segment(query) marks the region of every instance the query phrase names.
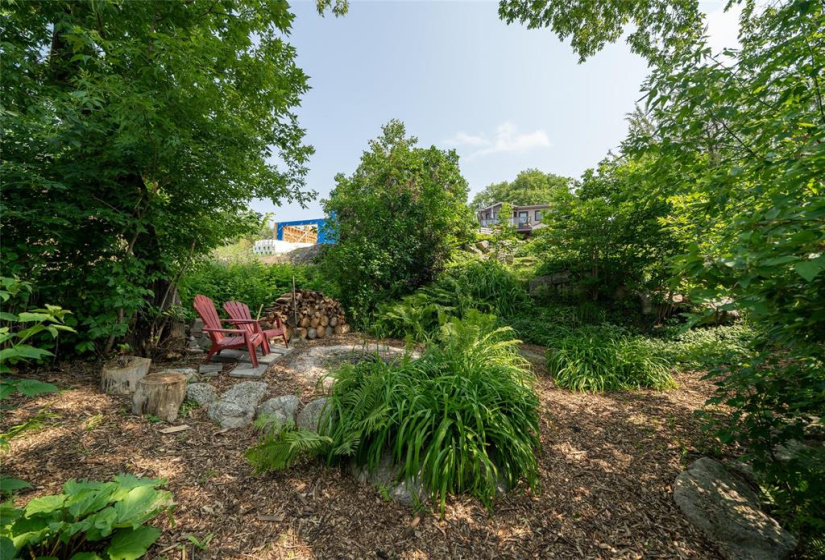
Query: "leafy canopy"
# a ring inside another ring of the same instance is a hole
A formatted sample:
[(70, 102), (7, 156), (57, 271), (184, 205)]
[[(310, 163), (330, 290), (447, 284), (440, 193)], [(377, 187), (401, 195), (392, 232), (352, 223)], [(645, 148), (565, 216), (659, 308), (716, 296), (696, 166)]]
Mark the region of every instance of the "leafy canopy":
[(474, 196), (471, 206), (475, 211), (487, 207), (499, 202), (508, 202), (513, 205), (524, 205), (548, 203), (561, 193), (567, 192), (571, 184), (570, 179), (549, 173), (545, 173), (536, 169), (529, 169), (519, 173), (514, 181), (490, 184)]
[[(251, 198), (305, 201), (310, 194), (304, 191), (305, 165), (312, 149), (305, 144), (293, 110), (308, 87), (305, 74), (295, 65), (296, 51), (286, 40), (294, 17), (283, 0), (193, 0), (185, 3), (150, 0), (133, 3), (98, 1), (6, 2), (0, 10), (3, 29), (3, 87), (0, 91), (0, 112), (3, 120), (2, 199), (3, 270), (34, 282), (44, 300), (57, 301), (75, 310), (85, 336), (102, 348), (148, 317), (147, 302), (163, 307), (168, 301), (168, 286), (191, 257), (208, 252), (223, 240), (256, 228), (257, 219), (246, 207)], [(341, 14), (347, 3), (318, 2)]]
[(444, 266), (453, 247), (469, 236), (472, 221), (466, 206), (468, 187), (460, 172), (456, 152), (416, 147), (417, 138), (407, 137), (404, 124), (394, 119), (382, 128), (382, 136), (371, 142), (352, 176), (337, 175), (335, 187), (323, 207), (331, 219), (331, 227), (337, 237), (337, 243), (327, 251), (324, 261), (326, 274), (339, 285), (343, 302), (353, 311), (356, 318), (369, 314), (379, 302), (398, 298), (431, 281)]

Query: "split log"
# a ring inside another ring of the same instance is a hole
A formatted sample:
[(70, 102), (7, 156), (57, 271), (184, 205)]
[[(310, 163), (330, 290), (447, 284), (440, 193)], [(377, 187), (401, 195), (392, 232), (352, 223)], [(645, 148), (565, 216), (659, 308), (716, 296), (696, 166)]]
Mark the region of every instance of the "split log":
[(334, 327), (338, 324), (338, 317), (336, 316), (334, 316), (329, 319), (329, 326)]
[(146, 376), (150, 368), (152, 361), (151, 359), (134, 356), (122, 356), (102, 368), (101, 377), (101, 387), (104, 392), (111, 394), (133, 394), (139, 381)]
[(304, 328), (308, 328), (310, 325), (310, 319), (305, 316), (300, 319), (299, 323), (300, 327)]
[(317, 317), (315, 317), (310, 320), (310, 327), (315, 328), (317, 328), (320, 324), (320, 319)]
[(317, 338), (317, 333), (316, 329), (312, 328), (308, 328), (306, 338), (310, 340)]
[(162, 372), (148, 375), (138, 382), (133, 399), (133, 413), (138, 415), (151, 414), (167, 422), (172, 422), (177, 418), (179, 409), (186, 395), (186, 378), (183, 374), (171, 372)]
[(316, 329), (316, 333), (318, 338), (322, 338), (325, 336), (326, 332), (326, 327), (319, 325)]
[(330, 319), (327, 315), (323, 315), (319, 318), (319, 322), (320, 326), (325, 327), (330, 324)]

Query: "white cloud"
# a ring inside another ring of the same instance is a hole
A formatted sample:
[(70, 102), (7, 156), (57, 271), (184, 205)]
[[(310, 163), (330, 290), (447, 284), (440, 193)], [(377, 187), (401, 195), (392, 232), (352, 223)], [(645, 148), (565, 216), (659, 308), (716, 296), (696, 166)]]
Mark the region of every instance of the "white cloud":
[(486, 134), (470, 134), (460, 131), (450, 138), (443, 141), (447, 146), (459, 149), (466, 148), (468, 152), (467, 159), (487, 155), (501, 153), (522, 153), (536, 149), (553, 147), (545, 130), (538, 129), (532, 132), (520, 133), (515, 125), (511, 121), (506, 121), (497, 127), (495, 134), (491, 137)]

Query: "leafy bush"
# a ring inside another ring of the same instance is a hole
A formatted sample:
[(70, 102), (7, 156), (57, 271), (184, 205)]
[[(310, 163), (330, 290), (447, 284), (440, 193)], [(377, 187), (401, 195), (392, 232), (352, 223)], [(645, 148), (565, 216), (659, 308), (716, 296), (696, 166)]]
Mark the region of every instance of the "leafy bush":
[(256, 260), (222, 262), (215, 260), (207, 260), (199, 263), (181, 278), (179, 289), (185, 310), (190, 313), (195, 295), (202, 294), (214, 300), (219, 307), (223, 301), (238, 300), (248, 304), (253, 315), (261, 306), (270, 304), (282, 293), (292, 289), (292, 279), (294, 275), (297, 288), (316, 289), (329, 293), (330, 285), (324, 283), (316, 267), (306, 265), (274, 264), (268, 265)]
[(367, 320), (379, 303), (400, 298), (430, 282), (445, 266), (453, 247), (471, 236), (472, 218), (466, 205), (468, 186), (460, 172), (456, 153), (435, 148), (416, 148), (417, 138), (408, 137), (403, 123), (394, 119), (382, 128), (382, 136), (370, 142), (352, 176), (336, 175), (336, 185), (324, 205), (337, 241), (326, 253), (322, 263), (328, 276), (340, 287), (343, 302), (355, 321)]
[(159, 537), (160, 530), (142, 525), (173, 506), (171, 492), (157, 489), (166, 484), (165, 480), (151, 479), (139, 479), (131, 475), (119, 475), (111, 482), (106, 483), (69, 480), (64, 486), (61, 494), (32, 499), (21, 509), (16, 508), (9, 502), (0, 505), (0, 558), (43, 557), (78, 560), (131, 560), (140, 558)]
[(567, 335), (571, 330), (587, 325), (598, 325), (604, 323), (606, 318), (606, 313), (601, 307), (591, 304), (584, 304), (575, 306), (557, 305), (551, 305), (531, 308), (529, 313), (518, 313), (502, 319), (501, 322), (512, 327), (520, 339), (528, 343), (551, 347), (562, 337)]
[(660, 339), (653, 339), (649, 342), (656, 347), (658, 353), (670, 363), (677, 364), (684, 369), (712, 369), (730, 366), (741, 362), (752, 354), (751, 346), (756, 335), (751, 327), (743, 323), (735, 325), (692, 329), (685, 331), (682, 327), (671, 337)]
[(417, 360), (406, 359), (400, 363), (388, 364), (378, 359), (342, 367), (337, 373), (320, 435), (292, 430), (282, 430), (276, 435), (267, 435), (247, 456), (258, 471), (286, 468), (302, 452), (325, 453), (329, 462), (349, 455), (360, 465), (374, 470), (386, 455), (399, 469), (399, 480), (420, 480), (431, 497), (440, 498), (442, 511), (448, 494), (464, 492), (475, 496), (488, 505), (492, 502), (499, 482), (513, 488), (523, 477), (532, 488), (537, 482), (537, 463), (533, 451), (539, 446), (537, 400), (525, 360), (519, 356), (510, 328), (495, 328), (495, 317), (470, 311), (464, 320), (453, 318), (443, 326), (435, 343), (431, 344)]
[(515, 315), (529, 303), (529, 297), (523, 285), (510, 270), (497, 261), (481, 261), (473, 259), (459, 264), (455, 264), (440, 275), (434, 284), (396, 302), (380, 305), (372, 329), (377, 336), (409, 337), (421, 342), (434, 334), (452, 317), (463, 318), (472, 310), (501, 315)]
[(648, 387), (663, 389), (675, 387), (666, 362), (644, 338), (627, 336), (622, 328), (608, 325), (597, 327), (582, 327), (560, 337), (547, 354), (547, 365), (556, 385), (578, 391), (602, 391), (635, 389)]
[[(13, 278), (0, 277), (0, 298), (4, 305), (4, 311), (0, 313), (0, 375), (13, 373), (12, 367), (28, 362), (37, 362), (54, 355), (47, 348), (53, 347), (60, 332), (74, 332), (72, 328), (65, 325), (64, 320), (70, 312), (57, 306), (48, 305), (44, 308), (29, 309), (28, 304), (32, 288), (30, 284)], [(33, 379), (27, 379), (16, 377), (0, 377), (0, 403), (16, 393), (29, 397), (57, 391), (56, 386)], [(13, 428), (8, 433), (0, 434), (0, 449), (6, 448), (11, 437), (31, 426), (27, 423)], [(44, 335), (50, 335), (50, 340)]]

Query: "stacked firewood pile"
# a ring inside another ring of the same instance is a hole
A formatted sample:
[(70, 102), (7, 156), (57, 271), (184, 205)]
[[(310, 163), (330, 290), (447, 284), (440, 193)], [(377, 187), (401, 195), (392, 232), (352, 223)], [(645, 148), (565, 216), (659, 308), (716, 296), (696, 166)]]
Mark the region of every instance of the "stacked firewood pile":
[(271, 325), (275, 325), (275, 318), (279, 317), (282, 323), (287, 326), (289, 339), (295, 336), (305, 339), (323, 338), (332, 334), (345, 334), (351, 329), (346, 322), (345, 317), (341, 304), (337, 301), (324, 295), (320, 292), (309, 290), (296, 290), (294, 294), (290, 292), (282, 294), (271, 306), (266, 309), (266, 314), (263, 320)]

